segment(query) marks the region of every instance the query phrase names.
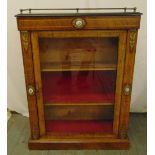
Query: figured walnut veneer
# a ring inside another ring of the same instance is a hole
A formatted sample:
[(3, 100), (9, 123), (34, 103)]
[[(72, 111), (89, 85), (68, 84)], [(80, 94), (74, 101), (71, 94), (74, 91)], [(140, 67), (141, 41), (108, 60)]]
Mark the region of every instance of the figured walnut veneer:
[[(140, 27), (140, 22), (141, 14), (136, 12), (128, 14), (93, 14), (81, 14), (53, 15), (21, 15), (17, 15), (17, 25), (20, 32), (24, 66), (25, 78), (30, 119), (31, 136), (29, 142), (29, 149), (129, 149), (129, 141), (127, 136), (130, 104), (132, 84), (138, 30)], [(85, 24), (77, 28), (75, 25), (79, 18)], [(128, 85), (129, 90), (125, 89)], [(129, 91), (128, 93), (124, 91)]]

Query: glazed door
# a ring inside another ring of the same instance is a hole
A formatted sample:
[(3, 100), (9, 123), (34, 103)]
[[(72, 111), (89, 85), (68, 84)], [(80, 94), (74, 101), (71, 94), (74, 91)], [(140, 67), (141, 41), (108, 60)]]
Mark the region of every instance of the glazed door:
[(36, 90), (38, 111), (39, 117), (40, 135), (86, 135), (90, 136), (94, 135), (105, 136), (117, 136), (119, 127), (119, 119), (121, 100), (123, 74), (126, 39), (126, 31), (55, 31), (49, 32), (45, 31), (32, 32), (31, 38), (32, 44)]

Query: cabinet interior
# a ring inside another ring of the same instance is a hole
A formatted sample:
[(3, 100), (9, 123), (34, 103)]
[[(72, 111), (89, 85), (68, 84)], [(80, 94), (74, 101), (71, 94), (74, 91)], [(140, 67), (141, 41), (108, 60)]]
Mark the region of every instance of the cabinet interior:
[(45, 123), (46, 132), (52, 134), (60, 133), (63, 134), (103, 134), (107, 133), (112, 134), (113, 130), (114, 111), (117, 67), (118, 37), (86, 37), (84, 38), (39, 38), (39, 45), (40, 63), (41, 71), (42, 87), (44, 107)]

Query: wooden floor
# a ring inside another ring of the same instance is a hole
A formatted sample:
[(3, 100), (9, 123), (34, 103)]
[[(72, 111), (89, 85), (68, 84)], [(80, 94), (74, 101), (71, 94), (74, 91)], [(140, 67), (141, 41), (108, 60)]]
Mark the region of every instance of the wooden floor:
[(118, 151), (104, 150), (77, 150), (51, 151), (30, 151), (27, 146), (27, 144), (29, 137), (29, 125), (28, 118), (17, 114), (14, 114), (8, 122), (8, 155), (146, 155), (147, 153), (146, 141), (147, 122), (147, 118), (146, 114), (131, 114), (130, 116), (129, 135), (131, 143), (131, 147), (130, 150), (125, 151), (125, 150)]

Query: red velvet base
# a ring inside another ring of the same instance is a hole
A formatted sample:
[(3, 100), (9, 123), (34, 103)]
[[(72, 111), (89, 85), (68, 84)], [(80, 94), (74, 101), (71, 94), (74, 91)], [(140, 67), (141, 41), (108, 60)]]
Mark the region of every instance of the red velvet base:
[(66, 133), (70, 134), (81, 133), (112, 133), (113, 125), (112, 121), (98, 121), (78, 120), (71, 121), (71, 120), (64, 121), (58, 120), (60, 121), (51, 120), (50, 121), (46, 121), (45, 126), (46, 126), (46, 130), (47, 132), (60, 133)]
[(49, 102), (54, 103), (67, 103), (75, 102), (79, 103), (84, 102), (92, 102), (99, 103), (110, 102), (114, 102), (115, 92), (115, 88), (116, 72), (114, 71), (76, 71), (68, 72), (70, 71), (67, 71), (63, 72), (42, 72), (43, 93), (44, 104), (45, 103)]

